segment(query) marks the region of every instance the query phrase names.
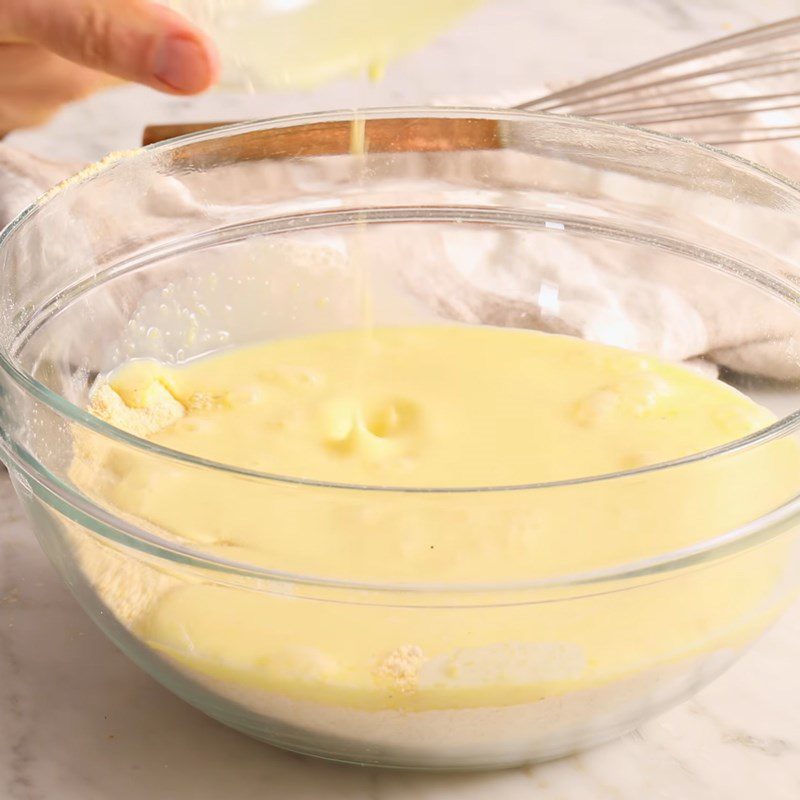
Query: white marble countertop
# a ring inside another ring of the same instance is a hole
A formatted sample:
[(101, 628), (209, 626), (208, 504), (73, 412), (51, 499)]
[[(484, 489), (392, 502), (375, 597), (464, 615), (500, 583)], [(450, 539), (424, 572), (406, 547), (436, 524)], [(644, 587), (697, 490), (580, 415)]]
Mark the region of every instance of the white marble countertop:
[[(22, 516), (6, 475), (0, 476), (0, 799), (5, 800), (264, 800), (478, 800), (754, 800), (798, 800), (800, 796), (800, 606), (796, 608), (723, 677), (695, 697), (629, 736), (594, 751), (549, 764), (504, 772), (469, 775), (406, 774), (342, 767), (279, 752), (222, 727), (173, 697), (128, 661), (88, 620), (51, 569)], [(211, 95), (195, 100), (168, 98), (130, 86), (75, 104), (41, 129), (12, 134), (7, 143), (57, 158), (91, 161), (111, 150), (137, 145), (144, 124), (182, 120), (237, 119), (335, 107), (421, 103), (444, 97), (478, 97), (509, 93), (524, 96), (525, 87), (589, 76), (730, 31), (797, 13), (797, 0), (570, 0), (557, 4), (539, 0), (498, 0), (451, 33), (395, 66), (383, 83), (374, 86), (348, 81), (306, 95)]]

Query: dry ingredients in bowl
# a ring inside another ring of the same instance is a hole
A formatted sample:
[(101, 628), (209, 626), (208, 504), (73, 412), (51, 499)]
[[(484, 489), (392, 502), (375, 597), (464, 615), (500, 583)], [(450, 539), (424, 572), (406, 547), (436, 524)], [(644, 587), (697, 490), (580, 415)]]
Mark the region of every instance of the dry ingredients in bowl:
[[(774, 416), (722, 382), (647, 356), (558, 335), (486, 327), (422, 326), (373, 330), (365, 365), (353, 362), (364, 346), (362, 331), (331, 333), (236, 349), (174, 369), (152, 361), (131, 361), (97, 384), (90, 409), (99, 418), (160, 445), (219, 462), (262, 472), (359, 485), (407, 487), (502, 486), (569, 479), (629, 470), (712, 448), (765, 427)], [(613, 593), (589, 615), (570, 602), (545, 604), (536, 618), (525, 604), (455, 612), (450, 608), (405, 609), (336, 594), (336, 602), (312, 602), (286, 593), (268, 593), (157, 574), (105, 547), (85, 541), (77, 545), (84, 571), (113, 614), (138, 638), (194, 679), (251, 710), (318, 731), (393, 745), (408, 737), (520, 749), (532, 730), (556, 735), (587, 719), (624, 713), (625, 698), (656, 698), (676, 681), (690, 683), (761, 625), (780, 571), (779, 554), (772, 550), (748, 561), (746, 582), (736, 566), (694, 579), (702, 594), (680, 597), (668, 581), (651, 589), (648, 630), (634, 636), (642, 612), (634, 593)], [(657, 482), (598, 483), (596, 496), (542, 491), (533, 505), (514, 491), (465, 496), (464, 503), (440, 503), (438, 496), (361, 491), (357, 505), (339, 497), (319, 500), (291, 485), (267, 493), (257, 482), (223, 477), (211, 470), (182, 469), (148, 455), (78, 437), (71, 476), (78, 485), (121, 513), (146, 520), (166, 535), (214, 555), (291, 573), (373, 583), (470, 584), (516, 582), (607, 567), (679, 548), (766, 512), (791, 493), (800, 460), (796, 444), (783, 439)], [(645, 522), (645, 528), (625, 525), (625, 516)], [(605, 612), (614, 625), (597, 623)]]

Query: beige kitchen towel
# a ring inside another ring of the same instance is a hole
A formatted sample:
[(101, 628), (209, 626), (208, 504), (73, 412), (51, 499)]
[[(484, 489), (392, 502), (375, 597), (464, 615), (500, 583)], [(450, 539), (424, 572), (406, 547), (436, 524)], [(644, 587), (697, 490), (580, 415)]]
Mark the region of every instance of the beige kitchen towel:
[[(371, 258), (387, 261), (410, 293), (443, 318), (468, 322), (518, 326), (569, 334), (656, 354), (667, 359), (698, 363), (780, 380), (800, 379), (800, 328), (795, 311), (769, 298), (755, 299), (751, 288), (725, 278), (710, 278), (708, 287), (698, 286), (698, 272), (651, 248), (636, 255), (614, 242), (582, 244), (579, 239), (555, 235), (530, 237), (525, 231), (455, 231), (444, 226), (418, 226), (413, 241), (387, 229), (385, 241), (372, 240)], [(318, 159), (299, 168), (289, 163), (242, 163), (221, 172), (216, 186), (204, 175), (159, 178), (157, 188), (121, 199), (117, 224), (132, 226), (131, 235), (144, 232), (179, 231), (184, 221), (196, 227), (223, 222), (230, 206), (253, 207), (292, 198), (299, 180), (305, 193), (317, 183), (321, 188), (352, 179), (349, 167), (335, 159)], [(547, 179), (546, 165), (529, 153), (513, 150), (451, 154), (445, 159), (433, 154), (404, 154), (402, 170), (394, 158), (390, 177), (411, 180), (417, 175), (439, 174), (443, 181), (500, 191)], [(52, 163), (0, 145), (0, 225), (62, 178), (76, 171), (76, 165)], [(128, 313), (109, 293), (88, 323), (94, 331), (107, 322), (109, 335), (126, 323)], [(61, 250), (74, 260), (85, 246), (76, 226), (52, 232), (43, 246), (51, 253)], [(796, 154), (791, 144), (773, 144), (768, 152), (773, 168), (789, 167)], [(792, 225), (774, 245), (777, 252), (797, 250), (800, 239)], [(642, 190), (625, 176), (610, 176), (621, 194)], [(436, 190), (421, 189), (420, 200), (436, 201)], [(741, 222), (757, 232), (761, 223), (756, 215)], [(114, 214), (104, 207), (102, 216), (113, 224)], [(81, 207), (80, 214), (91, 215), (93, 210)], [(492, 176), (483, 187), (481, 176)]]
[(0, 143), (0, 230), (4, 227), (18, 214), (52, 187), (80, 169), (80, 164), (53, 162), (27, 153)]

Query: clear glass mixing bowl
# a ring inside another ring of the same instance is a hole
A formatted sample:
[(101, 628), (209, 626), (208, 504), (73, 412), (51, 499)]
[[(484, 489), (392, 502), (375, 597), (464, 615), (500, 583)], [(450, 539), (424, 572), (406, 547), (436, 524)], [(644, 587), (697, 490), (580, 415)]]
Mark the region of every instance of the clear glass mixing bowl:
[[(349, 114), (315, 115), (232, 126), (149, 147), (82, 175), (25, 211), (0, 240), (2, 454), (40, 543), (85, 610), (125, 653), (176, 694), (226, 724), (281, 747), (342, 761), (428, 769), (487, 768), (556, 757), (618, 735), (690, 694), (727, 667), (787, 605), (798, 583), (798, 474), (767, 482), (736, 466), (797, 435), (800, 377), (798, 286), (800, 192), (784, 181), (725, 153), (634, 129), (548, 115), (443, 109), (366, 112), (367, 156), (351, 155)], [(690, 362), (775, 410), (778, 421), (744, 440), (674, 462), (609, 475), (528, 486), (425, 489), (336, 485), (244, 470), (169, 451), (115, 429), (84, 411), (93, 380), (127, 358), (154, 357), (173, 364), (234, 345), (356, 326), (362, 313), (350, 267), (365, 264), (374, 290), (375, 321), (387, 325), (443, 321), (555, 331)], [(220, 543), (194, 544), (155, 526), (146, 509), (120, 510), (113, 502), (114, 481), (131, 461), (168, 468), (183, 479), (186, 500), (202, 517), (239, 513), (238, 523), (290, 538), (297, 508), (351, 523), (350, 538), (330, 545), (368, 547), (377, 536), (397, 536), (397, 546), (454, 525), (472, 542), (534, 536), (537, 525), (562, 538), (571, 568), (553, 575), (533, 565), (513, 583), (488, 573), (482, 583), (421, 585), (405, 573), (399, 548), (395, 580), (379, 582), (354, 574), (284, 568), (285, 563), (240, 563)], [(157, 639), (149, 621), (163, 602), (201, 591), (208, 620), (265, 644), (264, 658), (243, 667), (230, 652), (202, 650), (186, 619), (185, 641)], [(340, 677), (337, 647), (362, 633), (368, 657), (394, 652), (417, 658), (416, 642), (427, 641), (419, 686), (409, 694), (355, 689)], [(610, 515), (633, 548), (621, 559), (594, 520)], [(214, 490), (226, 484), (246, 500), (240, 509), (218, 509)], [(458, 637), (458, 652), (436, 653), (437, 635)], [(477, 641), (471, 625), (497, 634)]]

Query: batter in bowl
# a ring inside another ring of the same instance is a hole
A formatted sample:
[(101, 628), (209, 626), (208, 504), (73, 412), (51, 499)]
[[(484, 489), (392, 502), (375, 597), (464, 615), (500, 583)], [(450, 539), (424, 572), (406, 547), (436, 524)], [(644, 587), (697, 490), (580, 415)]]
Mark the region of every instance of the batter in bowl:
[[(91, 409), (98, 417), (167, 448), (249, 471), (346, 485), (311, 496), (306, 485), (280, 481), (265, 489), (263, 482), (169, 463), (120, 446), (77, 438), (72, 479), (104, 504), (210, 554), (291, 574), (363, 583), (451, 586), (524, 583), (623, 564), (681, 548), (755, 518), (793, 494), (800, 459), (795, 443), (783, 440), (675, 470), (572, 486), (571, 480), (635, 469), (705, 451), (759, 430), (774, 421), (772, 414), (723, 383), (645, 356), (568, 337), (489, 327), (428, 326), (339, 332), (232, 350), (173, 369), (147, 360), (124, 365), (95, 388)], [(738, 645), (764, 624), (780, 569), (780, 553), (771, 548), (748, 560), (745, 581), (737, 564), (687, 578), (689, 590), (677, 592), (669, 581), (648, 588), (645, 622), (641, 594), (613, 592), (588, 607), (580, 601), (470, 608), (413, 608), (363, 595), (359, 590), (307, 599), (288, 580), (282, 591), (266, 592), (166, 574), (148, 582), (140, 568), (110, 568), (110, 554), (84, 547), (81, 558), (88, 577), (126, 628), (169, 661), (245, 706), (256, 705), (293, 723), (363, 730), (364, 739), (381, 738), (402, 718), (429, 719), (437, 732), (444, 713), (492, 709), (538, 709), (535, 725), (544, 725), (553, 702), (562, 721), (588, 705), (585, 694)], [(511, 487), (565, 481), (563, 487), (457, 493), (473, 487)], [(515, 736), (515, 717), (496, 716), (507, 736)], [(403, 488), (449, 488), (455, 492), (402, 492)], [(133, 584), (148, 586), (132, 604)], [(355, 717), (330, 716), (337, 708)], [(573, 711), (562, 700), (577, 697)]]

